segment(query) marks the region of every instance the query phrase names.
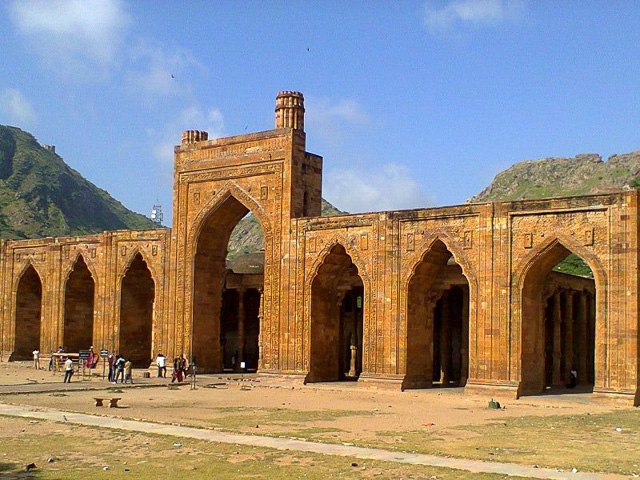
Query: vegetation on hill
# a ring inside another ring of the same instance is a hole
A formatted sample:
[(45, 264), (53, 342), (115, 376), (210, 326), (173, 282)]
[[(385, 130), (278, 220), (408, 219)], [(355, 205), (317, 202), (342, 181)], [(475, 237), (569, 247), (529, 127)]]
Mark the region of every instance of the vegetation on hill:
[(40, 145), (32, 135), (17, 128), (0, 125), (0, 239), (16, 239), (55, 236), (80, 235), (119, 229), (145, 229), (154, 227), (151, 220), (126, 208), (103, 190), (98, 188), (64, 163), (61, 157)]
[(640, 186), (640, 150), (626, 154), (612, 155), (605, 163), (599, 155), (591, 154), (578, 155), (573, 158), (547, 158), (520, 162), (499, 173), (488, 187), (477, 195), (469, 199), (469, 203), (493, 201), (505, 201), (608, 193)]
[[(635, 188), (640, 190), (640, 150), (626, 154), (612, 155), (605, 163), (599, 155), (591, 154), (584, 154), (571, 158), (547, 158), (520, 162), (498, 174), (490, 185), (479, 194), (469, 199), (468, 203), (475, 203), (491, 201), (508, 201), (607, 193)], [(593, 278), (593, 273), (586, 263), (578, 256), (571, 254), (553, 269), (558, 272)]]

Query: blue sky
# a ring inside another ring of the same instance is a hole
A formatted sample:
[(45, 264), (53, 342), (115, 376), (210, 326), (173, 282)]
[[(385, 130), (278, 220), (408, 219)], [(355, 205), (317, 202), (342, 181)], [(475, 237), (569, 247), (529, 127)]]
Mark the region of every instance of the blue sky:
[(379, 2), (375, 1), (129, 2), (120, 0), (26, 1), (0, 2), (0, 121), (32, 132), (41, 143), (53, 144), (67, 163), (130, 208), (147, 215), (157, 198), (165, 209), (165, 224), (170, 224), (173, 166), (172, 149), (183, 129), (206, 129), (212, 137), (272, 129), (275, 96), (279, 90), (299, 90), (305, 94), (307, 149), (324, 157), (324, 197), (342, 209), (354, 212), (458, 204), (485, 188), (498, 172), (520, 160), (591, 153), (611, 155), (640, 149), (640, 6), (639, 2), (466, 0)]

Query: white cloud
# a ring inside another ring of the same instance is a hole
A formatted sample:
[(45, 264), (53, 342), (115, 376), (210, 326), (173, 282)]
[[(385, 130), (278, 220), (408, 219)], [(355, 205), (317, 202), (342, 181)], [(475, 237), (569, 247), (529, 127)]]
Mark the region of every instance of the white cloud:
[(353, 127), (364, 126), (370, 123), (369, 116), (356, 100), (348, 99), (344, 99), (337, 102), (333, 102), (327, 98), (319, 98), (309, 97), (305, 99), (305, 129), (316, 134), (325, 142), (332, 145), (337, 145), (343, 140), (348, 129)]
[(181, 110), (176, 119), (165, 127), (161, 132), (149, 131), (148, 133), (154, 143), (152, 150), (154, 157), (164, 163), (172, 164), (173, 160), (173, 147), (181, 142), (181, 134), (183, 130), (203, 130), (208, 132), (210, 140), (224, 135), (224, 121), (223, 116), (220, 110), (214, 108), (204, 111), (199, 107), (194, 105)]
[(524, 7), (522, 0), (453, 0), (444, 6), (436, 8), (430, 0), (424, 7), (424, 24), (431, 33), (439, 34), (446, 33), (461, 25), (470, 24), (474, 26), (492, 26), (517, 17)]
[(12, 2), (9, 7), (10, 16), (19, 32), (27, 39), (30, 46), (42, 59), (47, 66), (70, 75), (91, 73), (96, 67), (105, 68), (114, 61), (119, 47), (123, 41), (130, 19), (121, 0), (21, 0)]
[(362, 171), (351, 169), (339, 169), (328, 172), (324, 187), (323, 195), (338, 208), (352, 213), (425, 207), (433, 203), (433, 199), (424, 193), (408, 167), (397, 163), (389, 163), (379, 167)]
[(206, 69), (189, 50), (183, 49), (168, 50), (159, 44), (153, 44), (149, 41), (141, 40), (130, 50), (131, 69), (127, 75), (130, 84), (139, 91), (151, 96), (157, 96), (178, 95), (189, 90), (190, 81), (195, 71), (202, 71)]
[(26, 127), (31, 125), (37, 120), (37, 115), (32, 105), (22, 93), (16, 89), (8, 88), (0, 93), (0, 113), (3, 123), (10, 123), (22, 127)]

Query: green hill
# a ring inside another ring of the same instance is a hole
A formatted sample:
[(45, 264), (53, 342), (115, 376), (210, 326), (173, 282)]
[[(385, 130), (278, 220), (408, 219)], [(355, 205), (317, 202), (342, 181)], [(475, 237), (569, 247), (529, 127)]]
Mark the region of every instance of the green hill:
[(599, 155), (591, 154), (578, 155), (573, 158), (550, 158), (522, 161), (499, 173), (488, 187), (477, 195), (469, 199), (469, 203), (531, 199), (606, 193), (637, 187), (640, 183), (640, 150), (626, 154), (612, 155), (605, 163)]
[(143, 229), (154, 228), (151, 220), (126, 208), (103, 190), (98, 188), (64, 163), (61, 157), (38, 143), (32, 135), (17, 128), (0, 125), (0, 239), (19, 239), (52, 236), (80, 235), (119, 229)]

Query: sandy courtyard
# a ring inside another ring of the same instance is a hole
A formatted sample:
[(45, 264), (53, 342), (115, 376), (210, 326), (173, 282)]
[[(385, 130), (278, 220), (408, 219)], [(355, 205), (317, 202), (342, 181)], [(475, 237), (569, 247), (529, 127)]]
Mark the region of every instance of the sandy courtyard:
[[(298, 381), (262, 376), (246, 376), (243, 381), (239, 375), (204, 375), (199, 377), (197, 388), (193, 391), (189, 385), (168, 386), (168, 380), (150, 379), (145, 387), (124, 388), (121, 393), (107, 394), (95, 391), (62, 391), (24, 394), (4, 394), (0, 396), (2, 402), (137, 419), (260, 434), (295, 434), (311, 430), (318, 438), (366, 440), (381, 432), (428, 430), (434, 433), (456, 435), (454, 427), (486, 424), (512, 417), (538, 416), (608, 412), (620, 407), (595, 402), (588, 393), (526, 397), (521, 399), (497, 398), (504, 408), (497, 410), (487, 408), (488, 397), (466, 394), (459, 388), (400, 391), (357, 383), (333, 383), (305, 385)], [(0, 366), (0, 384), (60, 383), (59, 374), (34, 370), (31, 366), (3, 362)], [(98, 396), (119, 396), (121, 408), (114, 409), (95, 407), (93, 399)], [(97, 377), (88, 382), (80, 382), (90, 387), (108, 389), (116, 387)]]

